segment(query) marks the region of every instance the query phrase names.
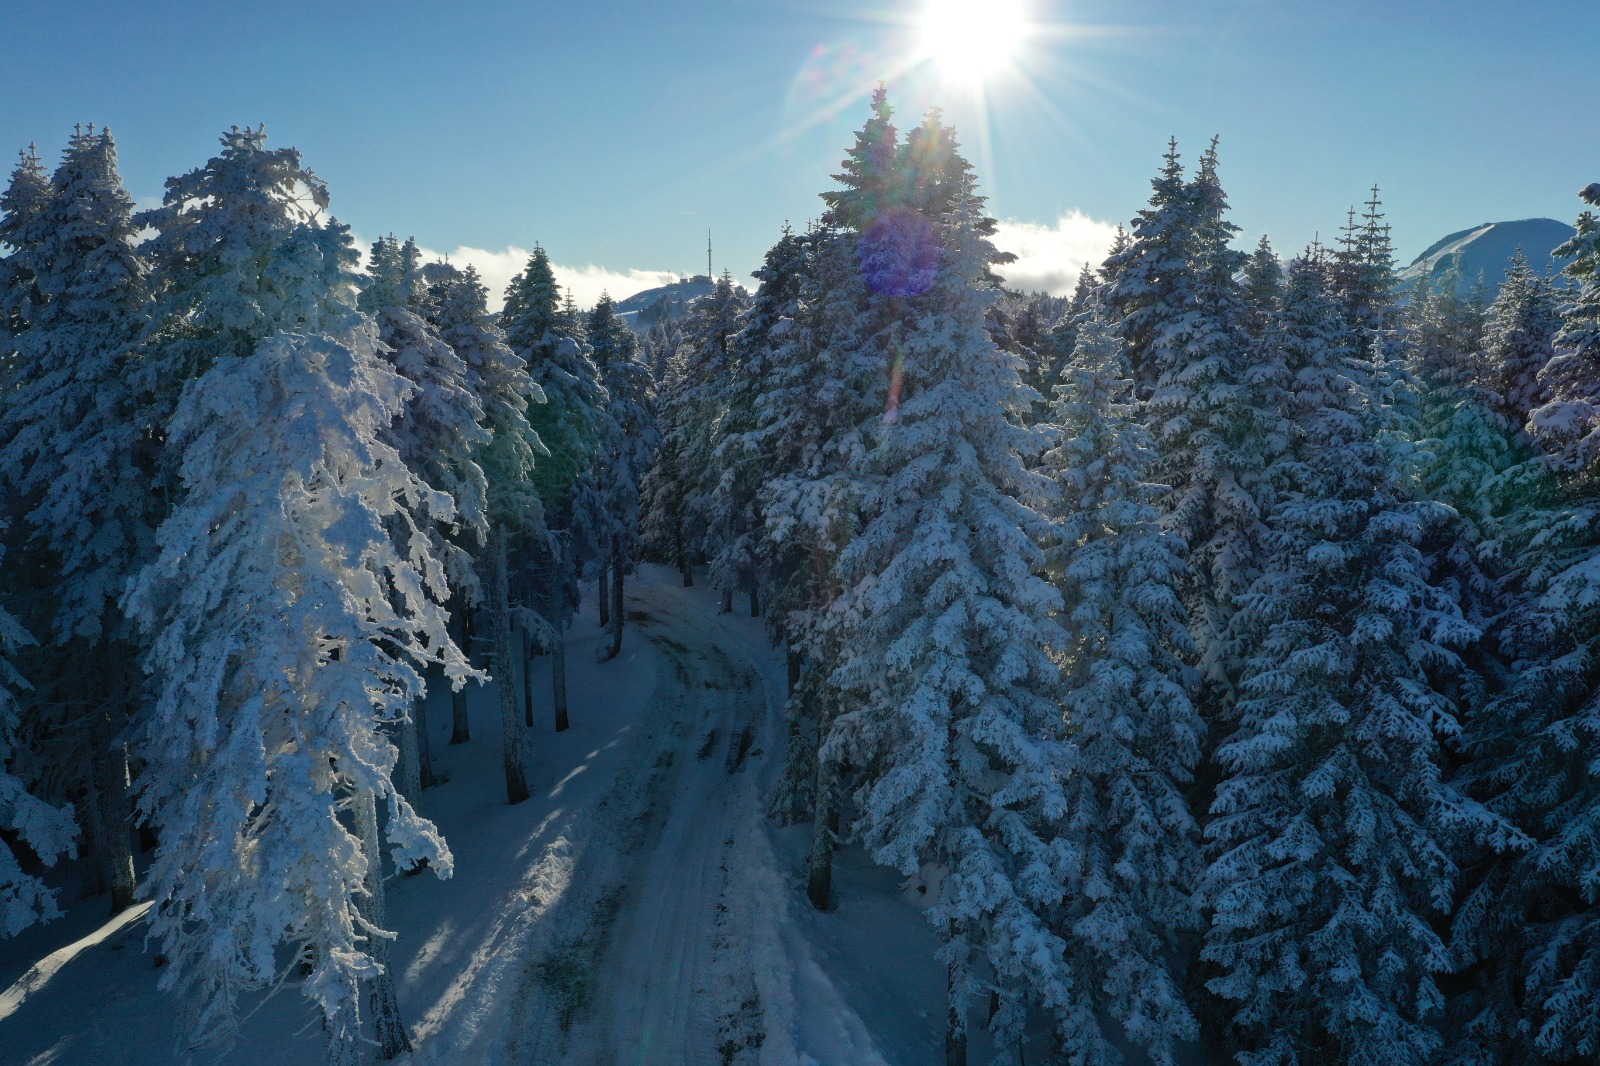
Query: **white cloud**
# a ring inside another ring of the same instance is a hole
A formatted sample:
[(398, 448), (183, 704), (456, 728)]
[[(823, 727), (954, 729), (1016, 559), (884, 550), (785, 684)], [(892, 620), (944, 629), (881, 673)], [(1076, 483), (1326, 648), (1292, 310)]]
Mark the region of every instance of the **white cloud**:
[(992, 240), (996, 247), (1019, 256), (1017, 262), (998, 268), (1009, 287), (1025, 292), (1042, 290), (1055, 295), (1070, 294), (1084, 265), (1099, 265), (1105, 257), (1115, 236), (1116, 225), (1093, 219), (1075, 210), (1059, 217), (1054, 225), (1009, 220), (1000, 222)]
[[(573, 266), (551, 263), (553, 272), (564, 293), (569, 291), (582, 309), (592, 306), (604, 290), (619, 301), (640, 291), (667, 284), (679, 278), (670, 271), (630, 269), (623, 272), (595, 265)], [(447, 253), (421, 248), (424, 262), (443, 259), (458, 266), (473, 265), (489, 291), (488, 305), (491, 310), (500, 310), (505, 291), (512, 279), (526, 267), (531, 251), (514, 245), (500, 250), (461, 246)]]

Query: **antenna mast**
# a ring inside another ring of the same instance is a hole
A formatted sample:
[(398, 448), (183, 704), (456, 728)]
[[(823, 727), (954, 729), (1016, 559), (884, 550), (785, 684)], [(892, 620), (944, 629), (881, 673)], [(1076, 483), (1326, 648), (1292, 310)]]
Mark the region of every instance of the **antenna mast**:
[(708, 279), (712, 279), (712, 245), (711, 232), (708, 228), (707, 253), (707, 265), (708, 263), (707, 275)]

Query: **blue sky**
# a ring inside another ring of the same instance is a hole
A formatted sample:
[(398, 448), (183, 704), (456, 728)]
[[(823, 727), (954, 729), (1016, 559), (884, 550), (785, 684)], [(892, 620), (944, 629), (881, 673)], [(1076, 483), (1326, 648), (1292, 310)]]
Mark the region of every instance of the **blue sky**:
[(885, 76), (904, 126), (936, 102), (956, 127), (1012, 243), (1028, 252), (1029, 281), (1065, 283), (1048, 262), (1070, 260), (1143, 205), (1169, 135), (1190, 161), (1219, 133), (1222, 175), (1247, 245), (1265, 231), (1284, 252), (1333, 231), (1376, 180), (1404, 261), (1443, 234), (1489, 220), (1576, 214), (1575, 189), (1600, 178), (1600, 120), (1592, 74), (1600, 40), (1600, 5), (1591, 0), (1390, 0), (1140, 0), (1031, 3), (1037, 34), (1012, 73), (974, 93), (909, 62), (921, 2), (860, 4), (764, 0), (591, 0), (587, 3), (298, 0), (269, 4), (12, 0), (5, 13), (6, 53), (0, 72), (0, 150), (35, 142), (53, 160), (75, 121), (112, 125), (130, 190), (145, 202), (159, 197), (164, 177), (202, 164), (226, 125), (265, 122), (272, 144), (295, 144), (331, 186), (335, 213), (368, 238), (391, 231), (438, 250), (478, 248), (492, 277), (540, 240), (572, 281), (627, 290), (626, 271), (703, 271), (706, 229), (715, 232), (718, 265), (746, 275), (785, 221), (811, 218), (878, 78)]

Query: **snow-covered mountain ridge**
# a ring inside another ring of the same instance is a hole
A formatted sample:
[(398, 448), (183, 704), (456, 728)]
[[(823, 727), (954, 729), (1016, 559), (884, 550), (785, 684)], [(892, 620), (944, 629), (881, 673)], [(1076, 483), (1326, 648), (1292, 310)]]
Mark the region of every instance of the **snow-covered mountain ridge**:
[(1513, 221), (1491, 222), (1450, 234), (1431, 245), (1398, 274), (1401, 285), (1409, 287), (1425, 276), (1435, 282), (1446, 274), (1458, 256), (1462, 290), (1466, 291), (1476, 284), (1481, 275), (1490, 297), (1505, 279), (1507, 269), (1514, 254), (1520, 247), (1534, 272), (1548, 275), (1558, 273), (1560, 264), (1552, 260), (1551, 252), (1576, 232), (1570, 224), (1549, 218), (1534, 218)]

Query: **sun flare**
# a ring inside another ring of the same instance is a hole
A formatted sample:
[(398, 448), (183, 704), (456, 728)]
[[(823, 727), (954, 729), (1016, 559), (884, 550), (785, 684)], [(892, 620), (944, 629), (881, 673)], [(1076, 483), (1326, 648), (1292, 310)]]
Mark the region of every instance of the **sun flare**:
[(981, 83), (1008, 69), (1016, 58), (1029, 33), (1024, 0), (928, 0), (919, 21), (919, 56), (933, 62), (949, 80), (971, 84)]

